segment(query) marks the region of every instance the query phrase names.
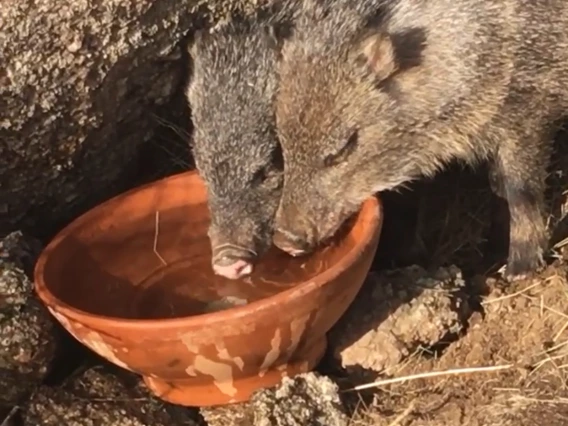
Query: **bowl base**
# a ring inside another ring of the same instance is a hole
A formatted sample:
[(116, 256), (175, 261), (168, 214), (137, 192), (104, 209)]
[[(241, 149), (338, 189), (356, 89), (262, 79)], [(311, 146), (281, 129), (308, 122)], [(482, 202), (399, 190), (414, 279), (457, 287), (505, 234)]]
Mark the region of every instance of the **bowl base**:
[(324, 337), (297, 355), (297, 361), (272, 367), (263, 374), (250, 377), (244, 377), (234, 381), (231, 386), (239, 391), (233, 396), (223, 393), (215, 383), (197, 383), (193, 379), (168, 381), (148, 376), (142, 376), (145, 384), (149, 390), (159, 398), (169, 403), (192, 407), (203, 407), (225, 405), (248, 401), (254, 392), (263, 388), (268, 388), (279, 384), (284, 377), (290, 377), (311, 371), (317, 365), (324, 355), (327, 345), (327, 339)]

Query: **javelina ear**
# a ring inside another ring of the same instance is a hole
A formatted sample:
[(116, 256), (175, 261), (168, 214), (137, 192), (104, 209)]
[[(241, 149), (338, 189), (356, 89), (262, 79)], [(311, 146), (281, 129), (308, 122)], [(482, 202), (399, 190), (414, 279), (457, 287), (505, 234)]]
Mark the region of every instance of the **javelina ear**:
[(381, 31), (372, 31), (362, 36), (358, 44), (358, 53), (363, 57), (366, 64), (380, 80), (384, 80), (396, 71), (397, 67), (394, 46), (391, 38), (389, 34)]

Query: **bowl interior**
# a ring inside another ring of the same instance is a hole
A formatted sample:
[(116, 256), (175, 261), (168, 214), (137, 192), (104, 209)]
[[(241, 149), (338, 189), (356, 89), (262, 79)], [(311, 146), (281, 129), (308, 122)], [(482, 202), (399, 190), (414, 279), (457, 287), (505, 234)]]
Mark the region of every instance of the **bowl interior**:
[(207, 234), (209, 219), (205, 188), (197, 173), (185, 173), (141, 187), (112, 199), (87, 213), (67, 227), (50, 243), (42, 255), (39, 278), (46, 290), (66, 305), (92, 315), (125, 319), (159, 319), (185, 317), (239, 306), (282, 292), (311, 279), (338, 262), (370, 231), (365, 226), (368, 222), (354, 219), (348, 222), (335, 240), (309, 256), (294, 258), (274, 248), (258, 262), (252, 275), (240, 280), (230, 280), (214, 275), (212, 270), (210, 244)]

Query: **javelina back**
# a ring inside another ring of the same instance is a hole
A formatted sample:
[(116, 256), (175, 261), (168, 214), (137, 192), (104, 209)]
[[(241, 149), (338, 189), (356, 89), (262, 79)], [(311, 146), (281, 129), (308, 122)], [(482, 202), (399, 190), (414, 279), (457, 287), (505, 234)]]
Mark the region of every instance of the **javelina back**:
[(457, 159), (472, 165), (489, 161), (494, 192), (507, 200), (511, 217), (509, 256), (505, 276), (514, 279), (541, 268), (548, 240), (543, 215), (545, 178), (556, 122), (565, 115), (568, 105), (568, 4), (563, 0), (536, 1), (530, 0), (409, 0), (375, 1), (363, 0), (354, 7), (347, 2), (341, 7), (326, 8), (321, 4), (304, 8), (296, 23), (295, 35), (284, 44), (276, 109), (277, 124), (285, 163), (285, 180), (281, 202), (275, 221), (274, 244), (291, 253), (309, 251), (319, 242), (333, 235), (344, 220), (358, 209), (364, 199), (379, 191), (391, 189), (423, 176), (432, 176), (450, 161)]
[(189, 50), (193, 59), (192, 78), (187, 90), (187, 97), (191, 108), (194, 127), (193, 153), (197, 168), (206, 184), (211, 221), (209, 232), (213, 252), (212, 265), (217, 274), (234, 279), (251, 273), (253, 260), (271, 244), (273, 218), (281, 195), (282, 179), (282, 157), (276, 134), (273, 102), (277, 84), (277, 63), (279, 59), (282, 38), (293, 17), (294, 2), (288, 1), (238, 21), (233, 21), (213, 33), (198, 32)]

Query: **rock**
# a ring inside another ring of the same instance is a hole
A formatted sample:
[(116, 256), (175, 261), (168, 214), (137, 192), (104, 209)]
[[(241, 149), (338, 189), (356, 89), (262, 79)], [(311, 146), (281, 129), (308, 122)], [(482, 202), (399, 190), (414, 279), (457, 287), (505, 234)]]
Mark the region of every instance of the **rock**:
[(346, 313), (329, 334), (329, 344), (335, 357), (343, 368), (354, 373), (363, 370), (390, 374), (393, 367), (420, 347), (431, 347), (442, 342), (450, 336), (457, 335), (463, 330), (472, 311), (468, 303), (464, 289), (465, 283), (458, 267), (440, 268), (433, 275), (417, 265), (399, 270), (389, 271), (379, 274), (371, 273), (361, 291)]
[(165, 404), (145, 392), (141, 386), (128, 386), (115, 376), (96, 369), (91, 369), (72, 379), (59, 388), (54, 388), (43, 386), (36, 391), (23, 410), (23, 426), (62, 426), (169, 426), (173, 425), (186, 426), (198, 426), (197, 422), (188, 415), (184, 419), (174, 418), (165, 407)]
[(33, 275), (33, 270), (36, 261), (40, 254), (43, 247), (40, 241), (36, 239), (23, 234), (21, 231), (15, 231), (5, 236), (0, 242), (0, 257), (5, 262), (10, 262), (20, 269), (21, 269), (29, 275)]
[(231, 406), (200, 409), (209, 426), (347, 426), (349, 421), (338, 395), (338, 386), (328, 378), (314, 373), (307, 373), (290, 378), (285, 377), (279, 386), (259, 391), (254, 394), (249, 402)]
[(41, 243), (34, 239), (26, 237), (19, 231), (9, 234), (0, 241), (0, 310), (5, 306), (25, 303), (33, 292), (33, 284), (26, 274), (32, 275), (35, 262), (41, 250)]
[(49, 373), (54, 357), (56, 346), (55, 327), (45, 308), (38, 301), (30, 300), (24, 305), (17, 305), (10, 311), (5, 312), (0, 319), (1, 324), (0, 331), (0, 390), (0, 404), (15, 404), (24, 396), (32, 391), (45, 377)]
[(174, 96), (182, 96), (188, 67), (182, 56), (180, 43), (196, 25), (214, 25), (225, 20), (235, 11), (247, 12), (264, 4), (264, 0), (142, 0), (138, 1), (112, 0), (102, 2), (43, 0), (34, 1), (5, 0), (0, 9), (0, 180), (0, 235), (24, 225), (38, 230), (56, 220), (69, 217), (71, 211), (91, 206), (99, 198), (105, 198), (126, 186), (125, 180), (135, 174), (141, 146), (151, 139), (159, 124), (152, 113), (160, 107), (169, 104)]
[(338, 387), (329, 378), (312, 373), (308, 373), (291, 378), (285, 377), (280, 386), (273, 390), (265, 390), (257, 393), (251, 401), (254, 408), (254, 426), (347, 426), (349, 420), (345, 413), (338, 394)]
[(200, 408), (200, 412), (208, 426), (254, 426), (254, 408), (250, 402), (234, 404), (224, 406)]
[(0, 242), (0, 390), (0, 405), (8, 406), (19, 402), (21, 398), (30, 393), (45, 377), (48, 373), (55, 355), (57, 342), (55, 331), (55, 324), (46, 309), (35, 297), (32, 283), (23, 270), (29, 263), (35, 261), (39, 245), (37, 241), (25, 238), (20, 232), (9, 235)]

